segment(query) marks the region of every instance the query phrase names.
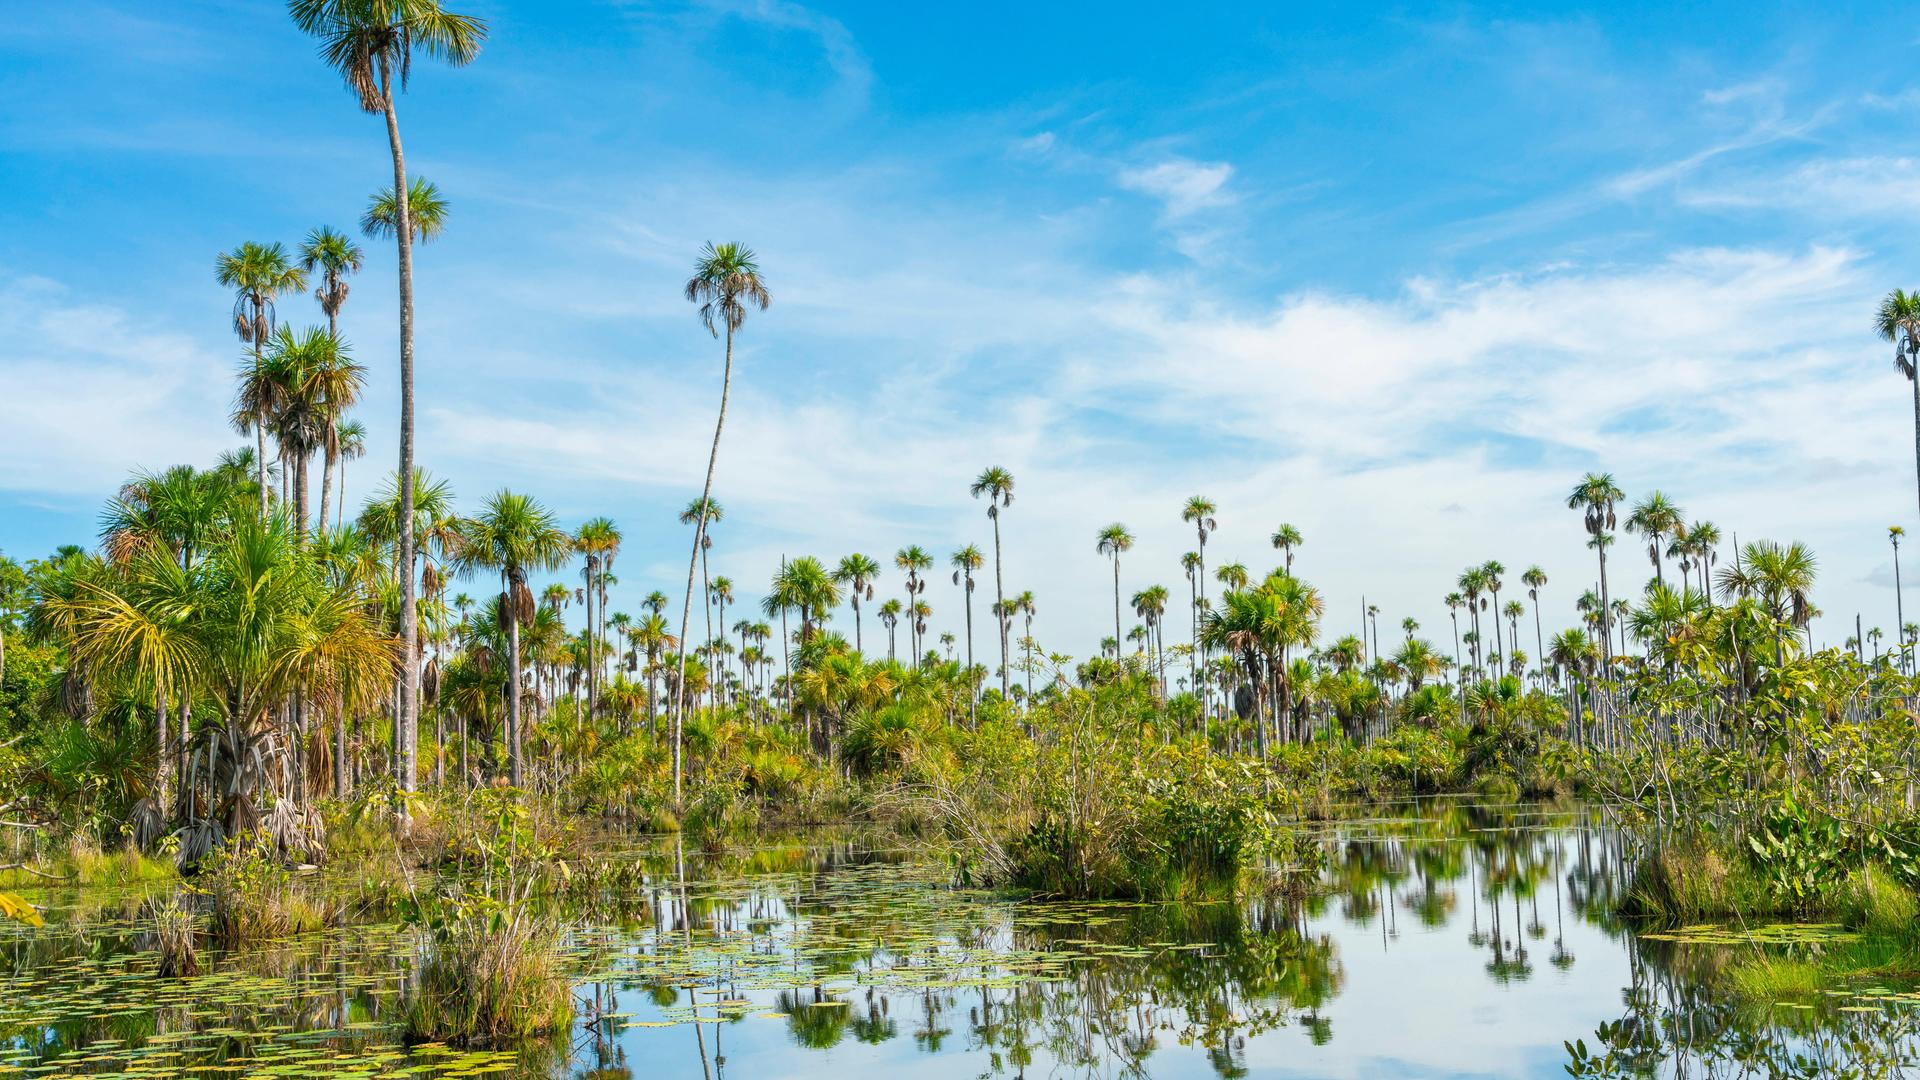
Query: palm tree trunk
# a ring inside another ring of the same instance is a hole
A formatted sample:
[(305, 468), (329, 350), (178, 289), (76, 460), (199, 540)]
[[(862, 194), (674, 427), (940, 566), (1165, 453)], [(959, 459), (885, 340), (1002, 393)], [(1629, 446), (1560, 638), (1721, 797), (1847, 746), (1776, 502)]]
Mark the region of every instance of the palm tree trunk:
[(1540, 681), (1543, 687), (1545, 683), (1545, 664), (1546, 660), (1537, 595), (1532, 597), (1536, 624), (1536, 633), (1537, 653), (1536, 662), (1541, 672)]
[(521, 669), (519, 620), (513, 595), (513, 584), (509, 581), (503, 607), (507, 616), (509, 655), (508, 716), (510, 767), (510, 783), (517, 788), (523, 787), (524, 779), (522, 752), (523, 738), (522, 696), (520, 690)]
[(1920, 360), (1920, 342), (1909, 337), (1908, 355), (1909, 359), (1909, 370), (1915, 373), (1910, 378), (1913, 390), (1915, 417), (1916, 480), (1920, 485), (1920, 367), (1915, 366)]
[(975, 718), (975, 695), (973, 679), (974, 660), (972, 610), (971, 602), (973, 586), (970, 570), (965, 577), (965, 614), (967, 645), (967, 676), (969, 715), (970, 720)]
[(590, 555), (587, 564), (587, 584), (585, 592), (585, 614), (583, 627), (588, 661), (586, 676), (587, 717), (591, 717), (594, 713), (596, 672), (597, 664), (594, 642), (595, 623), (593, 614), (595, 594), (594, 573), (600, 555)]
[[(265, 518), (268, 514), (270, 491), (268, 485), (266, 449), (266, 413), (263, 401), (255, 410), (254, 423), (256, 438), (256, 467), (261, 516)], [(264, 302), (257, 294), (253, 300), (254, 314), (252, 331), (253, 339), (255, 392), (258, 396), (263, 359), (262, 326)]]
[(998, 506), (992, 515), (995, 551), (996, 615), (999, 626), (999, 639), (1001, 660), (1000, 677), (1003, 700), (1009, 695), (1008, 621), (1004, 616), (1004, 592), (1002, 574), (1002, 558)]
[(1121, 629), (1121, 612), (1119, 567), (1118, 552), (1116, 551), (1113, 557), (1115, 637), (1115, 647), (1116, 659), (1120, 656), (1124, 640)]
[(704, 547), (707, 512), (730, 391), (733, 330), (730, 324), (727, 331), (723, 372), (723, 387), (702, 495), (684, 597), (679, 668), (680, 677), (676, 689), (676, 706), (672, 721), (674, 799), (676, 808), (681, 804), (683, 767), (683, 719), (686, 701), (685, 676), (687, 649), (685, 637), (690, 623), (691, 599), (695, 576)]
[[(857, 591), (851, 598), (852, 607), (856, 618), (856, 652), (860, 653), (864, 661), (863, 632), (863, 624), (859, 598)], [(742, 647), (743, 658), (746, 645), (743, 636)]]
[[(400, 626), (403, 674), (398, 727), (402, 742), (396, 748), (399, 787), (403, 797), (416, 791), (416, 734), (421, 681), (418, 654), (418, 616), (414, 570), (414, 319), (411, 221), (405, 163), (388, 63), (383, 55), (380, 74), (383, 109), (387, 127), (394, 175), (395, 223), (398, 263), (401, 405), (398, 460), (399, 562), (402, 568)], [(410, 824), (404, 800), (399, 812), (403, 826)]]

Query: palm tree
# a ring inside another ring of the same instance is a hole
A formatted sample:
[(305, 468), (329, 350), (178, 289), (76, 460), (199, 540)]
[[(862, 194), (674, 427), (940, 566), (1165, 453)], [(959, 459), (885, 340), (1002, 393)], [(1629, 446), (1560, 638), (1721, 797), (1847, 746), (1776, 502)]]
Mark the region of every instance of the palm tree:
[(1486, 591), (1487, 577), (1484, 567), (1472, 567), (1462, 573), (1456, 583), (1470, 616), (1471, 629), (1468, 636), (1469, 645), (1476, 677), (1484, 676), (1478, 644), (1482, 639), (1480, 632), (1480, 612), (1486, 607), (1482, 594)]
[(314, 295), (328, 321), (328, 334), (338, 337), (337, 319), (351, 291), (347, 277), (363, 269), (364, 251), (345, 234), (324, 225), (311, 231), (299, 249), (302, 268), (309, 274), (318, 273), (320, 282)]
[[(265, 344), (275, 328), (275, 301), (283, 295), (304, 290), (307, 280), (306, 271), (294, 263), (282, 245), (247, 242), (216, 259), (216, 282), (235, 291), (233, 318), (237, 337), (252, 346), (252, 366), (255, 382), (263, 378)], [(256, 409), (248, 423), (256, 437), (256, 463), (261, 515), (267, 514), (269, 491), (266, 472), (267, 401), (256, 398)]]
[(1661, 558), (1665, 541), (1683, 532), (1685, 524), (1684, 512), (1658, 490), (1651, 492), (1637, 504), (1626, 519), (1625, 526), (1629, 532), (1638, 532), (1645, 538), (1649, 557), (1656, 569), (1656, 580), (1664, 585), (1664, 578)]
[[(1197, 553), (1197, 571), (1189, 570), (1189, 581), (1198, 585), (1198, 598), (1204, 598), (1205, 548), (1209, 535), (1217, 531), (1216, 504), (1205, 496), (1195, 495), (1188, 499), (1181, 512), (1182, 521), (1194, 525), (1198, 542)], [(1196, 641), (1196, 653), (1201, 651)]]
[(1187, 552), (1182, 555), (1181, 564), (1190, 586), (1190, 638), (1194, 645), (1189, 657), (1190, 665), (1189, 680), (1201, 701), (1204, 714), (1210, 690), (1200, 684), (1199, 673), (1201, 653), (1205, 650), (1199, 641), (1199, 620), (1202, 607), (1201, 594), (1204, 578), (1204, 558), (1197, 552)]
[(964, 585), (966, 652), (969, 687), (969, 712), (972, 716), (974, 695), (972, 690), (974, 662), (971, 598), (975, 587), (974, 575), (984, 564), (984, 557), (976, 545), (970, 544), (955, 551), (950, 558), (950, 565), (954, 568), (953, 579), (955, 585)]
[(1528, 595), (1533, 605), (1536, 628), (1537, 653), (1543, 663), (1546, 655), (1539, 610), (1538, 592), (1549, 582), (1546, 573), (1537, 565), (1532, 565), (1522, 575), (1522, 582), (1527, 587)]
[(1505, 572), (1505, 566), (1496, 560), (1489, 560), (1481, 568), (1485, 586), (1491, 597), (1494, 626), (1496, 633), (1496, 651), (1503, 655), (1507, 652), (1507, 645), (1502, 640), (1500, 621), (1500, 607), (1499, 594), (1503, 585), (1502, 576)]
[(920, 572), (932, 567), (934, 560), (930, 554), (916, 544), (897, 550), (894, 560), (895, 566), (904, 573), (904, 610), (909, 614), (910, 648), (915, 666), (919, 666), (921, 659), (920, 652), (918, 619), (912, 618), (918, 597), (927, 588)]
[(1031, 703), (1032, 695), (1032, 676), (1033, 664), (1032, 655), (1033, 641), (1031, 633), (1031, 623), (1037, 612), (1037, 606), (1034, 594), (1030, 589), (1007, 602), (1011, 613), (1018, 612), (1023, 618), (1023, 666), (1026, 670), (1026, 698)]
[[(740, 243), (706, 244), (683, 291), (687, 301), (699, 304), (699, 316), (713, 337), (725, 336), (722, 390), (715, 429), (699, 506), (711, 507), (712, 485), (730, 392), (734, 338), (753, 306), (764, 311), (772, 301), (753, 251)], [(685, 706), (684, 667), (687, 653), (681, 652), (681, 675), (673, 724), (673, 765), (675, 805), (680, 805), (683, 767), (682, 729)], [(707, 514), (698, 517), (685, 590), (681, 639), (685, 638), (696, 570), (705, 544)]]
[(507, 626), (508, 668), (508, 737), (510, 760), (510, 781), (516, 788), (524, 785), (522, 702), (520, 627), (531, 624), (537, 611), (528, 581), (529, 572), (558, 570), (574, 550), (573, 539), (558, 527), (551, 512), (533, 498), (503, 489), (489, 498), (479, 514), (458, 524), (460, 543), (456, 567), (465, 575), (486, 567), (501, 573), (500, 620)]
[[(451, 206), (434, 183), (417, 176), (410, 182), (407, 201), (408, 218), (414, 241), (420, 243), (432, 242), (442, 236), (450, 218)], [(398, 227), (399, 206), (390, 187), (374, 193), (362, 214), (360, 225), (365, 234), (374, 239), (392, 239)]]
[[(1902, 585), (1899, 558), (1899, 545), (1906, 532), (1903, 527), (1895, 525), (1888, 528), (1889, 539), (1893, 549), (1893, 560), (1896, 588), (1896, 626), (1901, 627), (1905, 626)], [(1907, 668), (1907, 655), (1903, 652), (1900, 659), (1900, 666), (1903, 671)]]
[(1271, 536), (1271, 542), (1274, 549), (1283, 551), (1285, 569), (1290, 574), (1292, 569), (1295, 549), (1303, 544), (1302, 534), (1294, 525), (1282, 523)]
[[(1454, 658), (1454, 678), (1464, 686), (1465, 680), (1465, 666), (1461, 658), (1461, 636), (1458, 620), (1458, 611), (1466, 602), (1464, 596), (1458, 592), (1453, 592), (1446, 595), (1444, 601), (1449, 609), (1455, 641)], [(1465, 716), (1463, 698), (1461, 716), (1464, 723)]]
[(397, 644), (377, 625), (364, 589), (332, 580), (320, 562), (304, 556), (287, 516), (235, 515), (187, 566), (163, 545), (152, 545), (113, 573), (76, 555), (82, 576), (74, 589), (46, 596), (42, 615), (78, 661), (91, 667), (113, 663), (131, 665), (149, 684), (179, 700), (205, 703), (217, 719), (207, 727), (208, 815), (234, 837), (263, 825), (259, 809), (263, 787), (277, 798), (267, 820), (278, 843), (304, 853), (314, 847), (317, 818), (309, 809), (302, 770), (286, 773), (267, 764), (291, 749), (292, 736), (280, 721), (296, 693), (321, 706), (344, 711), (369, 706), (392, 677)]
[[(320, 283), (313, 293), (327, 319), (328, 335), (338, 341), (338, 317), (350, 293), (347, 277), (360, 271), (364, 260), (363, 250), (345, 234), (324, 225), (311, 231), (299, 250), (302, 268), (310, 274), (318, 274)], [(320, 529), (327, 528), (334, 473), (339, 456), (338, 433), (338, 418), (352, 402), (345, 402), (339, 409), (335, 424), (329, 426), (322, 447), (325, 457), (320, 503)]]
[[(622, 534), (618, 526), (610, 518), (599, 516), (588, 520), (579, 527), (573, 539), (573, 549), (582, 555), (586, 575), (584, 631), (586, 635), (587, 655), (591, 661), (586, 672), (587, 706), (588, 715), (594, 715), (597, 702), (599, 665), (595, 642), (600, 636), (596, 630), (605, 622), (605, 575), (609, 572), (620, 549)], [(600, 602), (600, 622), (596, 624), (595, 613), (596, 594)]]
[[(1783, 545), (1773, 541), (1756, 541), (1743, 546), (1735, 566), (1721, 569), (1718, 584), (1723, 596), (1758, 599), (1776, 625), (1805, 630), (1816, 612), (1811, 601), (1811, 592), (1817, 569), (1815, 557), (1810, 549), (1798, 542)], [(1776, 663), (1784, 663), (1782, 635), (1775, 633)]]
[(1920, 476), (1920, 378), (1915, 377), (1920, 365), (1920, 291), (1910, 292), (1895, 289), (1884, 298), (1876, 315), (1875, 325), (1879, 334), (1895, 346), (1895, 366), (1911, 384), (1915, 414), (1915, 441), (1917, 476)]
[(335, 511), (335, 529), (342, 527), (347, 499), (346, 492), (346, 462), (364, 457), (366, 448), (366, 428), (358, 421), (342, 421), (337, 423), (335, 441), (339, 465), (338, 487), (339, 491), (339, 504)]
[[(1012, 502), (1014, 491), (1014, 477), (1007, 469), (996, 466), (983, 469), (970, 486), (970, 494), (976, 498), (986, 494), (988, 498), (988, 515), (993, 524), (995, 556), (996, 611), (1005, 609), (1006, 602), (1003, 584), (1000, 520), (1001, 511)], [(1000, 621), (1000, 669), (1002, 696), (1006, 698), (1009, 688), (1007, 622), (1003, 617)]]
[(889, 640), (889, 662), (896, 661), (896, 638), (895, 633), (898, 621), (904, 608), (900, 600), (890, 598), (881, 605), (878, 614), (883, 624), (887, 628)]
[(874, 594), (874, 585), (882, 569), (878, 563), (861, 553), (854, 553), (843, 557), (833, 573), (836, 580), (846, 587), (856, 622), (856, 650), (864, 655), (861, 602), (873, 600)]
[(1216, 571), (1215, 578), (1228, 590), (1245, 589), (1250, 581), (1250, 576), (1245, 564), (1235, 562), (1221, 565)]
[(1122, 638), (1121, 623), (1121, 596), (1119, 566), (1119, 556), (1133, 546), (1134, 538), (1123, 524), (1116, 522), (1099, 531), (1096, 541), (1096, 552), (1110, 557), (1112, 562), (1114, 587), (1115, 639), (1117, 643)]
[(1612, 539), (1612, 531), (1616, 526), (1616, 504), (1625, 499), (1625, 494), (1617, 485), (1610, 473), (1589, 473), (1571, 492), (1567, 501), (1568, 508), (1583, 511), (1584, 527), (1591, 537), (1590, 544), (1597, 552), (1599, 564), (1600, 606), (1599, 636), (1601, 645), (1603, 665), (1611, 665), (1611, 639), (1608, 631), (1609, 605), (1606, 566), (1606, 548)]
[(1155, 668), (1158, 672), (1157, 680), (1161, 696), (1165, 697), (1164, 643), (1162, 638), (1163, 618), (1169, 594), (1165, 587), (1156, 584), (1134, 594), (1131, 599), (1131, 605), (1137, 616), (1143, 620), (1147, 638), (1147, 645)]
[[(395, 85), (407, 87), (414, 51), (461, 67), (475, 59), (488, 31), (483, 20), (446, 11), (437, 0), (289, 0), (289, 11), (298, 29), (320, 40), (322, 59), (341, 75), (365, 112), (384, 116), (393, 170), (393, 193), (410, 193), (396, 110)], [(411, 505), (414, 468), (413, 333), (414, 329), (412, 245), (418, 233), (406, 195), (395, 199), (391, 233), (397, 245), (398, 267), (401, 405), (398, 476), (400, 504)], [(400, 716), (403, 791), (412, 792), (420, 685), (417, 657), (418, 616), (415, 584), (410, 573), (401, 583), (400, 628), (405, 661)], [(404, 519), (398, 541), (401, 564), (412, 565), (414, 541), (410, 519)]]

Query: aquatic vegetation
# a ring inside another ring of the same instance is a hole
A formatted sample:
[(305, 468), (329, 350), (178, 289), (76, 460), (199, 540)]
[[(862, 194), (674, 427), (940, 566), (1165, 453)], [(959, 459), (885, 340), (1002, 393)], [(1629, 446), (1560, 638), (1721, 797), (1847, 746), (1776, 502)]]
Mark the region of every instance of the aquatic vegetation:
[(403, 1027), (410, 1041), (443, 1041), (456, 1045), (505, 1045), (565, 1030), (573, 1015), (570, 989), (555, 952), (556, 928), (522, 911), (511, 913), (462, 911), (434, 929), (413, 994), (408, 998)]
[(163, 901), (148, 900), (144, 906), (146, 917), (151, 921), (155, 950), (158, 954), (157, 973), (162, 979), (198, 975), (201, 969), (195, 912), (182, 893), (174, 892)]
[(316, 899), (296, 881), (296, 875), (262, 842), (223, 848), (204, 862), (191, 887), (209, 899), (211, 932), (222, 945), (229, 947), (253, 941), (271, 940), (321, 929), (328, 923), (327, 913)]

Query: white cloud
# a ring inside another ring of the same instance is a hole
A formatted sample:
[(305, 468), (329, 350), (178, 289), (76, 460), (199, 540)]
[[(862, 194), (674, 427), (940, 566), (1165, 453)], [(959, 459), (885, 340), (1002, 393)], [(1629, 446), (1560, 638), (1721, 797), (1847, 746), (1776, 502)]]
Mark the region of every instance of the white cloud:
[(1823, 216), (1847, 218), (1910, 214), (1920, 209), (1920, 162), (1910, 157), (1872, 156), (1810, 160), (1780, 175), (1752, 177), (1681, 193), (1681, 200), (1688, 205), (1705, 207), (1790, 208)]
[(1180, 158), (1171, 158), (1151, 165), (1127, 168), (1120, 172), (1118, 181), (1123, 188), (1152, 196), (1162, 202), (1167, 220), (1179, 220), (1204, 210), (1230, 205), (1234, 200), (1234, 195), (1225, 188), (1233, 173), (1232, 165), (1224, 162), (1198, 162)]
[(211, 354), (200, 342), (107, 305), (86, 301), (56, 283), (38, 278), (0, 276), (0, 323), (9, 329), (0, 351), (0, 489), (64, 495), (91, 494), (104, 500), (134, 468), (158, 469), (183, 461), (205, 461), (243, 440), (227, 427), (228, 355)]

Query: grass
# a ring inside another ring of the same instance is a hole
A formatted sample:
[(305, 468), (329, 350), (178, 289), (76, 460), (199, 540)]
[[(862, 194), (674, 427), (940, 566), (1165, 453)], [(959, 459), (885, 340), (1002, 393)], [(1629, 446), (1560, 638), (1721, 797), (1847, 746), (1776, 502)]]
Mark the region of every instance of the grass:
[(1758, 1003), (1817, 997), (1821, 992), (1826, 979), (1819, 967), (1809, 960), (1777, 956), (1760, 955), (1729, 968), (1728, 985), (1737, 996)]
[(1916, 919), (1920, 917), (1920, 906), (1913, 893), (1901, 885), (1884, 868), (1869, 866), (1851, 874), (1842, 889), (1842, 913), (1848, 926), (1875, 935), (1908, 937), (1914, 935)]
[(572, 1020), (571, 990), (560, 967), (553, 929), (523, 913), (517, 917), (496, 919), (478, 915), (463, 916), (437, 934), (422, 968), (419, 985), (407, 1002), (404, 1027), (408, 1042), (437, 1041), (459, 1046), (496, 1045), (563, 1032)]
[(211, 898), (213, 935), (221, 945), (231, 947), (251, 941), (281, 938), (324, 928), (328, 922), (326, 910), (295, 882), (293, 874), (267, 853), (256, 849), (231, 848), (206, 861), (199, 888)]
[(1742, 915), (1750, 916), (1772, 912), (1776, 907), (1763, 882), (1738, 854), (1730, 855), (1703, 838), (1693, 837), (1677, 840), (1647, 857), (1637, 867), (1622, 905), (1622, 914), (1674, 922), (1693, 922)]
[(76, 838), (56, 853), (44, 853), (26, 861), (23, 868), (0, 871), (0, 889), (28, 889), (52, 886), (102, 887), (162, 884), (177, 880), (178, 874), (170, 860), (151, 858), (128, 846), (105, 852), (89, 840)]
[(153, 922), (153, 933), (158, 954), (158, 974), (164, 978), (190, 977), (201, 973), (194, 912), (181, 893), (173, 892), (165, 902), (148, 901), (147, 905)]

